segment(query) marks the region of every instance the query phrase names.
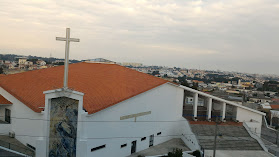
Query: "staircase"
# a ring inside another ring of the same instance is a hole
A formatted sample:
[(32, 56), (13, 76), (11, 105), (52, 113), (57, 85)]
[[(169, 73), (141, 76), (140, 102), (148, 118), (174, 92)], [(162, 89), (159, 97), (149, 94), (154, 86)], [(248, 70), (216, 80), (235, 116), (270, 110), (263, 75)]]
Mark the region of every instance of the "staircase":
[[(253, 138), (252, 138), (243, 126), (218, 125), (217, 140), (217, 150), (263, 150), (259, 143)], [(191, 124), (191, 126), (192, 130), (197, 137), (201, 146), (205, 149), (208, 150), (213, 150), (214, 145), (215, 125), (214, 125), (213, 125)]]

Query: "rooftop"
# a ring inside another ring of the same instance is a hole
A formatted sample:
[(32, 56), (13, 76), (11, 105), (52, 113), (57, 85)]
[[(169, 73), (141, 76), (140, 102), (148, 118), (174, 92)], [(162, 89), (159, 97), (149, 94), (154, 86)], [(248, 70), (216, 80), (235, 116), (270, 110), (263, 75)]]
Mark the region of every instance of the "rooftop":
[[(218, 125), (218, 133), (216, 147), (217, 150), (263, 150), (259, 143), (255, 139), (251, 137), (247, 131), (243, 126), (227, 125)], [(214, 125), (199, 124), (191, 124), (191, 127), (193, 132), (197, 137), (201, 146), (205, 149), (208, 150), (213, 150), (214, 148), (215, 127)]]
[(138, 157), (139, 155), (144, 156), (150, 156), (161, 155), (168, 154), (168, 152), (172, 152), (174, 148), (182, 149), (182, 151), (190, 151), (190, 150), (184, 143), (180, 138), (175, 138), (170, 140), (149, 148), (138, 152), (131, 155), (128, 157)]
[[(137, 71), (115, 64), (88, 63), (82, 62), (69, 65), (69, 88), (80, 92), (84, 93), (83, 105), (86, 111), (90, 114), (95, 113), (106, 108), (144, 92), (168, 82), (168, 81), (146, 74)], [(3, 76), (0, 77), (0, 86), (20, 101), (37, 113), (43, 110), (38, 107), (44, 107), (45, 103), (45, 96), (42, 92), (57, 89), (63, 87), (63, 83), (64, 65), (50, 68), (31, 71)]]

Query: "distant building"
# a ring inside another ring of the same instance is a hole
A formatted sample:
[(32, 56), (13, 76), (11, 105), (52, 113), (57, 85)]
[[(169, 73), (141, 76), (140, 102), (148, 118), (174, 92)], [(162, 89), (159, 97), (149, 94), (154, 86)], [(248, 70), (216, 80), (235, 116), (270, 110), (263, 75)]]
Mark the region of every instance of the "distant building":
[(24, 64), (26, 65), (24, 66), (32, 66), (33, 64), (34, 63), (30, 61), (26, 61)]
[[(194, 103), (194, 98), (192, 97), (186, 97), (185, 101), (186, 105), (193, 105)], [(199, 98), (198, 101), (198, 106), (204, 106), (204, 99)]]
[(18, 57), (18, 64), (20, 65), (24, 65), (27, 60), (27, 58), (25, 57)]
[(106, 63), (115, 64), (116, 62), (102, 58), (97, 58), (93, 59), (89, 59), (84, 62), (98, 63)]
[(46, 62), (42, 60), (38, 60), (37, 62), (36, 60), (36, 64), (39, 66), (45, 66), (46, 64)]
[(123, 66), (127, 66), (140, 67), (144, 65), (141, 63), (125, 62), (119, 64)]
[(4, 66), (9, 69), (14, 69), (14, 65), (11, 63), (4, 63)]

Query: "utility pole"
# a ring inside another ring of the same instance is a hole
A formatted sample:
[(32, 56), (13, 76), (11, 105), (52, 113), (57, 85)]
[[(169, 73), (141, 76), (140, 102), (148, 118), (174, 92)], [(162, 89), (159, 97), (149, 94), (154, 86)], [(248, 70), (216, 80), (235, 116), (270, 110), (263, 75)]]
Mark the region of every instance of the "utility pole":
[(276, 145), (278, 145), (278, 129), (276, 132)]
[[(275, 127), (276, 131), (276, 145), (278, 145), (278, 131), (279, 127), (277, 126)], [(272, 119), (271, 120), (272, 122)]]

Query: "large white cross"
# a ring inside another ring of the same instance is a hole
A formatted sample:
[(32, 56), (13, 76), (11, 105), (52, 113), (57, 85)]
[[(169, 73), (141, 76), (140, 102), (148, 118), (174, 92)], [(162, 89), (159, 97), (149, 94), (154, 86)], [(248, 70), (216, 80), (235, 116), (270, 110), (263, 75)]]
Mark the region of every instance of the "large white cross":
[(74, 38), (70, 38), (70, 28), (66, 28), (66, 38), (60, 37), (56, 37), (56, 40), (62, 41), (66, 41), (65, 50), (65, 57), (64, 68), (65, 66), (64, 71), (64, 87), (62, 88), (67, 89), (68, 81), (68, 73), (69, 57), (69, 48), (71, 40), (73, 42), (79, 42), (80, 40), (81, 39)]

